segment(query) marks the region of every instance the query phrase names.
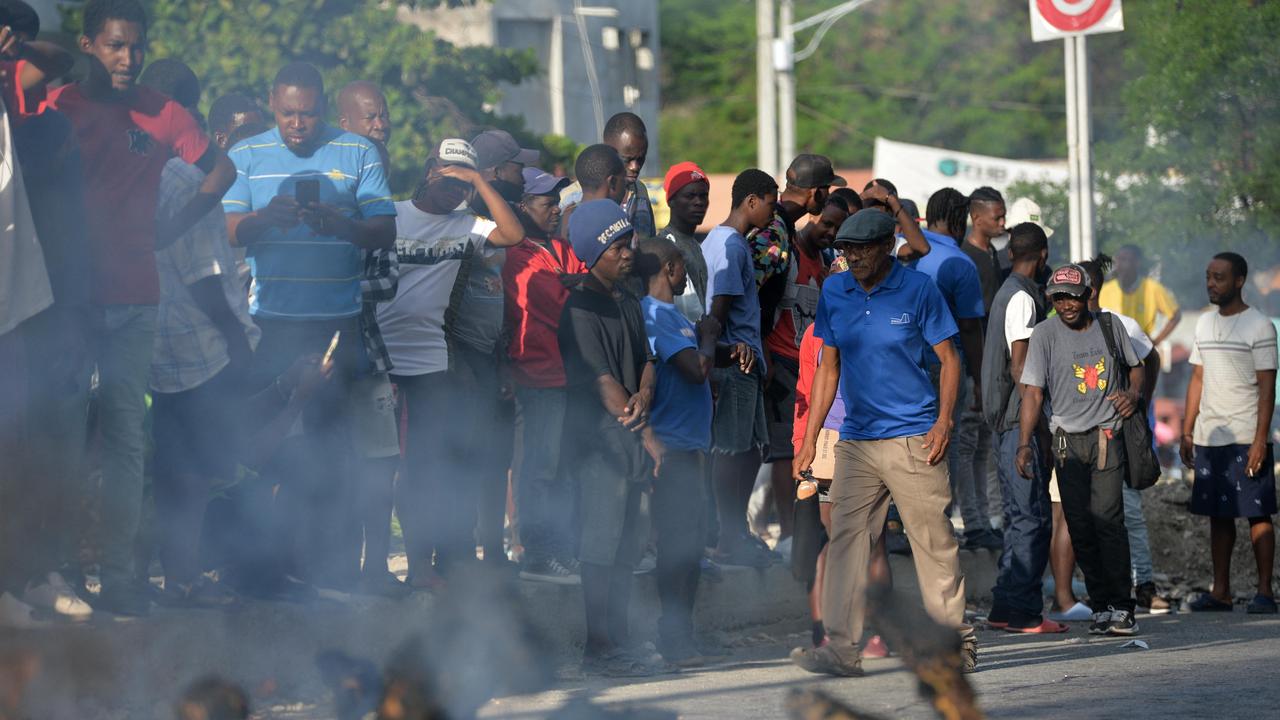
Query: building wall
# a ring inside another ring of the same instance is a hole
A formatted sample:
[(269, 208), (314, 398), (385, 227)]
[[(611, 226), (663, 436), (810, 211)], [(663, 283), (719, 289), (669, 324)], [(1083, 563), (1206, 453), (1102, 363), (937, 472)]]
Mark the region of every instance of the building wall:
[(583, 11), (575, 12), (575, 0), (493, 0), (466, 7), (400, 11), (401, 18), (459, 45), (494, 45), (502, 48), (533, 49), (540, 64), (541, 74), (516, 86), (504, 87), (499, 112), (523, 116), (528, 128), (538, 133), (561, 133), (584, 145), (599, 141), (604, 121), (617, 112), (630, 111), (640, 116), (648, 126), (651, 143), (647, 174), (660, 174), (658, 153), (659, 61), (660, 44), (657, 0), (582, 0)]

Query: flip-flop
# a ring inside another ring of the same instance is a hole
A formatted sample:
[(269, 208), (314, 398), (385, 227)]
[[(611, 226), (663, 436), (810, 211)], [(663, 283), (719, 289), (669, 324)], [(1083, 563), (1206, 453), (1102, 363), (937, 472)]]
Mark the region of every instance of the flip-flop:
[(1249, 604), (1246, 611), (1249, 614), (1277, 614), (1279, 609), (1275, 599), (1258, 593)]
[(1069, 628), (1067, 625), (1052, 620), (1044, 619), (1041, 624), (1031, 627), (1021, 628), (1010, 626), (1005, 627), (1006, 632), (1026, 634), (1054, 634), (1067, 632)]
[(1199, 597), (1189, 603), (1188, 606), (1192, 612), (1232, 612), (1233, 608), (1232, 604), (1223, 602), (1218, 600), (1208, 593), (1202, 593)]
[(1049, 613), (1048, 619), (1057, 622), (1075, 622), (1092, 620), (1093, 611), (1090, 607), (1081, 602), (1077, 601), (1072, 607), (1064, 611), (1054, 612)]

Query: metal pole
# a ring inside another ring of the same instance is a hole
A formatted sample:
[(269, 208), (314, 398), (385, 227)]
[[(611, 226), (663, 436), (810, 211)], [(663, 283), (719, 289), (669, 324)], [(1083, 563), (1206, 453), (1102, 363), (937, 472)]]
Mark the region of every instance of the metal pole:
[(1083, 259), (1081, 251), (1080, 237), (1081, 227), (1080, 202), (1079, 139), (1076, 108), (1078, 103), (1076, 76), (1076, 48), (1073, 37), (1066, 37), (1064, 41), (1064, 61), (1066, 104), (1068, 164), (1068, 213), (1069, 235), (1068, 258), (1073, 262)]
[(1080, 259), (1087, 260), (1095, 256), (1093, 192), (1091, 154), (1091, 126), (1090, 117), (1089, 74), (1087, 60), (1086, 36), (1081, 35), (1075, 38), (1077, 45), (1075, 56), (1076, 67), (1075, 78), (1077, 85), (1076, 123), (1079, 143), (1078, 155), (1080, 195), (1079, 205), (1080, 221), (1079, 247)]
[(757, 97), (758, 145), (757, 164), (759, 168), (777, 178), (778, 145), (777, 140), (777, 97), (772, 58), (772, 51), (775, 29), (773, 0), (757, 0)]
[(777, 74), (778, 99), (779, 113), (778, 118), (779, 142), (777, 168), (781, 171), (789, 166), (796, 153), (796, 107), (794, 63), (793, 59), (794, 45), (794, 30), (792, 26), (793, 10), (793, 0), (782, 0), (780, 7), (779, 26), (782, 38), (775, 44), (774, 63)]
[(563, 50), (563, 26), (561, 18), (559, 14), (553, 16), (548, 65), (548, 81), (550, 88), (550, 115), (551, 133), (566, 136), (565, 80)]

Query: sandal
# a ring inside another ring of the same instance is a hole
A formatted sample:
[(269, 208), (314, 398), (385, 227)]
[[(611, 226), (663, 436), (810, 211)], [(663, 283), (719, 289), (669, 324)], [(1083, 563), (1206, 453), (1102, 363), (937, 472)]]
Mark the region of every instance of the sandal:
[(1233, 607), (1231, 603), (1222, 602), (1206, 592), (1202, 594), (1187, 605), (1192, 612), (1233, 612)]
[(1038, 625), (1027, 627), (1017, 627), (1009, 625), (1004, 628), (1007, 632), (1013, 633), (1030, 634), (1050, 634), (1065, 633), (1069, 629), (1067, 625), (1049, 619), (1045, 619)]
[(1275, 599), (1261, 594), (1257, 594), (1248, 605), (1246, 611), (1249, 614), (1277, 614), (1278, 608)]

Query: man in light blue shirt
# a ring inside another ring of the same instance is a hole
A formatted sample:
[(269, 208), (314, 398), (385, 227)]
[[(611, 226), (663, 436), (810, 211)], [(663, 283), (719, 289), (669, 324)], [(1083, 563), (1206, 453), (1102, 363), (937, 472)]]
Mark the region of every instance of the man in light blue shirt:
[[(344, 411), (352, 382), (366, 365), (359, 322), (364, 251), (391, 247), (395, 237), (395, 214), (379, 152), (370, 140), (328, 126), (323, 119), (326, 105), (323, 81), (317, 69), (307, 63), (290, 63), (277, 74), (269, 100), (277, 127), (236, 144), (229, 154), (237, 169), (237, 180), (223, 200), (231, 243), (245, 247), (253, 277), (250, 310), (262, 333), (252, 372), (254, 384), (263, 388), (303, 356), (329, 354), (334, 367), (330, 380), (303, 413), (304, 442), (288, 468), (282, 468), (282, 493), (299, 493), (297, 548), (302, 554), (299, 572), (314, 583), (348, 589), (358, 578), (361, 541), (352, 485), (350, 428)], [(282, 591), (290, 559), (286, 551), (263, 577), (246, 578), (242, 589), (272, 594)]]
[[(991, 514), (987, 500), (987, 470), (992, 442), (991, 433), (980, 412), (983, 329), (988, 308), (984, 307), (983, 290), (975, 261), (958, 246), (965, 236), (969, 203), (967, 197), (952, 188), (942, 188), (930, 197), (926, 211), (927, 229), (923, 231), (931, 247), (930, 252), (914, 262), (911, 267), (930, 276), (942, 294), (959, 329), (957, 340), (965, 373), (961, 383), (954, 418), (956, 428), (949, 454), (952, 492), (964, 523), (964, 548), (1000, 550), (1003, 541), (991, 529)], [(936, 358), (931, 358), (931, 371), (936, 383), (938, 370)]]
[(745, 234), (771, 222), (779, 193), (775, 179), (755, 168), (743, 171), (734, 181), (732, 192), (733, 207), (727, 219), (708, 234), (701, 247), (707, 266), (706, 312), (722, 326), (720, 341), (729, 345), (746, 344), (756, 359), (748, 372), (744, 363), (714, 371), (712, 380), (718, 388), (712, 431), (712, 477), (719, 518), (718, 561), (728, 564), (766, 567), (776, 558), (746, 527), (746, 507), (768, 438), (763, 398), (764, 360), (760, 322), (761, 316), (753, 265)]

